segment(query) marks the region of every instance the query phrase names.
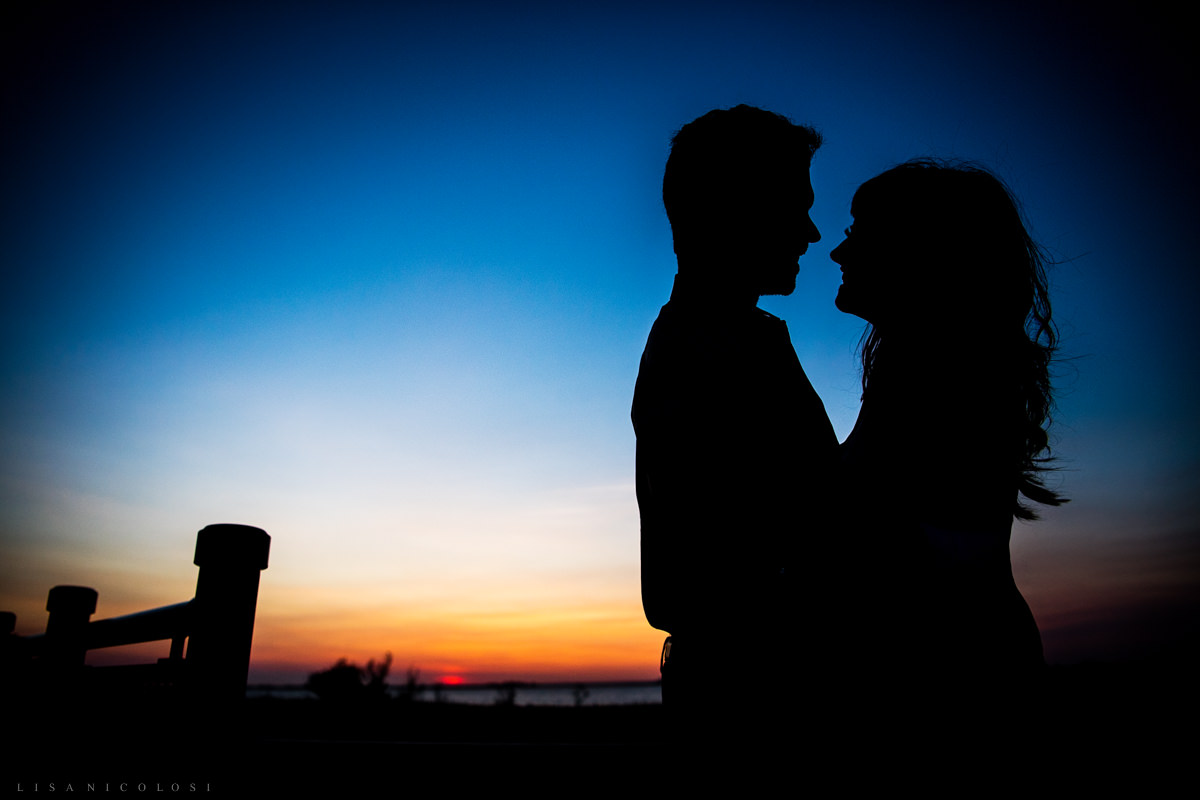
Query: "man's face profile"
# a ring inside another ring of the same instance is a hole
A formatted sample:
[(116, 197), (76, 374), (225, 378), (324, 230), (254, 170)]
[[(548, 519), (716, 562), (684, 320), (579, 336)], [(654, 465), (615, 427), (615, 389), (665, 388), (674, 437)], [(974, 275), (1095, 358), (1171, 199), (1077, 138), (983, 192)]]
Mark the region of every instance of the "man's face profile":
[(806, 253), (809, 245), (820, 240), (820, 234), (809, 214), (815, 199), (807, 163), (797, 161), (765, 181), (757, 202), (750, 204), (754, 210), (745, 218), (745, 237), (742, 243), (742, 268), (747, 270), (757, 295), (789, 295), (794, 291), (799, 270), (799, 258)]

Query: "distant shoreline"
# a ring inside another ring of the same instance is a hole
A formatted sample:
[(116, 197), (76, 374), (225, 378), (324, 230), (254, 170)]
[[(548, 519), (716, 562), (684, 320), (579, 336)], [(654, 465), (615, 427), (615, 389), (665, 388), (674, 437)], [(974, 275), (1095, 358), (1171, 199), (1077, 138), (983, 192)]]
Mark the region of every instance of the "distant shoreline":
[[(452, 684), (432, 683), (409, 686), (402, 684), (386, 684), (384, 699), (389, 702), (411, 701), (420, 703), (481, 706), (496, 705), (539, 706), (616, 706), (661, 704), (661, 681), (543, 682), (515, 681), (466, 684)], [(247, 686), (246, 696), (248, 700), (270, 699), (302, 701), (319, 699), (317, 694), (302, 684), (252, 684)]]

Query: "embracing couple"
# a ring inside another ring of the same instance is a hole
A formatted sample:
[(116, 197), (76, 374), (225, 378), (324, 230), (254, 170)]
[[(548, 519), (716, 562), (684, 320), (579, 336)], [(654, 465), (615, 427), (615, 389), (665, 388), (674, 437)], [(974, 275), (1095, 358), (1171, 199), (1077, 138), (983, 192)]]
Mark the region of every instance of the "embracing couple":
[(981, 167), (918, 159), (891, 169), (859, 187), (851, 204), (852, 223), (831, 255), (843, 274), (835, 305), (869, 323), (861, 344), (863, 400), (854, 430), (841, 445), (796, 355), (785, 322), (756, 307), (761, 295), (788, 295), (795, 289), (799, 258), (821, 237), (809, 214), (814, 202), (809, 165), (822, 140), (815, 131), (771, 112), (745, 105), (709, 113), (683, 127), (674, 137), (662, 185), (679, 265), (674, 287), (648, 338), (634, 394), (644, 611), (651, 625), (668, 633), (662, 664), (664, 706), (684, 735), (777, 736), (776, 721), (823, 708), (831, 717), (847, 709), (993, 702), (1037, 674), (1043, 663), (1039, 630), (1013, 579), (1008, 546), (1012, 519), (1036, 517), (1025, 501), (1056, 506), (1062, 499), (1044, 485), (1050, 403), (1048, 368), (1055, 344), (1041, 250), (1028, 234), (1015, 201), (1001, 181)]

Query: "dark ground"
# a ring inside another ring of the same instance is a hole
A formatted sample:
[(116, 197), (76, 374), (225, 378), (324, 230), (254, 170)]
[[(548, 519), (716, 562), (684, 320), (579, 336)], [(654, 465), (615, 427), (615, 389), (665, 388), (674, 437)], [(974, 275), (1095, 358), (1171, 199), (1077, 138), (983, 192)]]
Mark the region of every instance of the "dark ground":
[(1081, 790), (1152, 792), (1172, 786), (1194, 760), (1197, 742), (1195, 677), (1190, 670), (1140, 665), (1130, 667), (1088, 666), (1055, 669), (1037, 709), (1000, 709), (981, 721), (971, 713), (927, 714), (920, 703), (907, 703), (903, 715), (860, 707), (853, 717), (783, 720), (763, 737), (775, 746), (747, 745), (748, 732), (730, 731), (676, 746), (667, 732), (663, 706), (486, 706), (388, 701), (354, 704), (260, 698), (227, 708), (186, 706), (166, 701), (7, 704), (2, 792), (62, 792), (132, 794), (290, 795), (431, 790), (457, 795), (504, 788), (534, 797), (611, 790), (675, 794), (679, 791), (821, 788), (819, 796), (874, 790), (916, 789), (926, 794), (973, 796), (999, 789), (1077, 794)]

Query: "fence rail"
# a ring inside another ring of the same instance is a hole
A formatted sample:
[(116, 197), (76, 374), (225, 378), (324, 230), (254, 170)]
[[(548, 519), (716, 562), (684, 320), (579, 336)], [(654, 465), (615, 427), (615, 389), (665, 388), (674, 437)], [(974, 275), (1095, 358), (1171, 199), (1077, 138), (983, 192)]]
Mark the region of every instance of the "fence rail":
[[(22, 637), (11, 634), (16, 617), (9, 612), (0, 612), (5, 627), (3, 657), (7, 671), (29, 670), (59, 683), (84, 676), (90, 681), (109, 672), (127, 682), (130, 674), (145, 675), (149, 683), (168, 683), (199, 699), (226, 700), (244, 698), (261, 571), (267, 568), (270, 538), (264, 530), (247, 525), (217, 524), (198, 531), (194, 561), (199, 568), (195, 598), (191, 600), (118, 617), (92, 621), (99, 593), (89, 587), (61, 585), (51, 588), (47, 602), (48, 619), (44, 634)], [(171, 641), (170, 655), (156, 664), (128, 667), (85, 667), (88, 650), (163, 640)]]

